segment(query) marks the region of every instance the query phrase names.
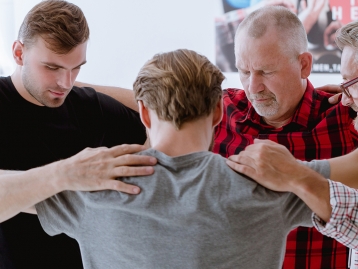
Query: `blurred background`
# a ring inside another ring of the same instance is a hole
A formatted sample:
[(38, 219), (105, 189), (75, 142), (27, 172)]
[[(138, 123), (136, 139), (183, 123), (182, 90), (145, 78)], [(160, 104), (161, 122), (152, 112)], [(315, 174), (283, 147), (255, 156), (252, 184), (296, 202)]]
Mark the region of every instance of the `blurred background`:
[[(85, 14), (89, 24), (91, 32), (86, 64), (82, 68), (77, 80), (95, 84), (119, 86), (131, 89), (134, 80), (141, 66), (156, 53), (169, 51), (181, 48), (186, 48), (194, 50), (206, 56), (213, 62), (218, 64), (217, 43), (217, 18), (221, 18), (229, 11), (225, 5), (225, 1), (231, 3), (233, 10), (238, 9), (238, 2), (246, 2), (242, 0), (194, 0), (169, 1), (165, 0), (100, 0), (71, 0), (82, 9)], [(14, 66), (11, 50), (12, 43), (16, 39), (18, 30), (26, 13), (41, 0), (0, 0), (0, 75), (5, 76), (13, 74)], [(333, 72), (328, 74), (324, 73), (317, 73), (313, 74), (309, 77), (315, 86), (341, 82), (341, 76)], [(223, 88), (234, 87), (241, 87), (238, 75), (234, 70), (225, 70), (226, 79), (223, 83)], [(339, 2), (349, 5), (355, 0), (340, 0)], [(254, 0), (257, 2), (274, 0)], [(256, 3), (246, 3), (247, 7)], [(325, 4), (325, 12), (330, 7)]]

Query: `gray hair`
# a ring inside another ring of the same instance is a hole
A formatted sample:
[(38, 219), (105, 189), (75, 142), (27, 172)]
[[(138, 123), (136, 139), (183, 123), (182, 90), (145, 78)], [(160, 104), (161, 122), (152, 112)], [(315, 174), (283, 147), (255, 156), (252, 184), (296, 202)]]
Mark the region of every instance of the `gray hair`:
[(250, 37), (259, 38), (264, 35), (269, 27), (275, 27), (278, 33), (281, 37), (280, 41), (281, 47), (289, 53), (297, 56), (302, 53), (308, 51), (307, 43), (307, 35), (303, 25), (299, 18), (287, 8), (280, 6), (266, 6), (251, 13), (242, 21), (237, 29), (235, 39), (235, 47), (240, 40), (238, 40), (238, 33), (245, 29)]
[(342, 51), (345, 46), (349, 46), (355, 49), (358, 49), (358, 21), (354, 21), (342, 27), (337, 30), (336, 35), (335, 41), (338, 47), (339, 47)]

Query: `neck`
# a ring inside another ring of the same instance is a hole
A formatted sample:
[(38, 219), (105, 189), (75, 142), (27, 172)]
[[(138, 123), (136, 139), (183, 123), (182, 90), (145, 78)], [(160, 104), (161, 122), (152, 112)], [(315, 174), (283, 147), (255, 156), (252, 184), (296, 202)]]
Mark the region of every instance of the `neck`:
[(159, 120), (154, 123), (152, 121), (152, 127), (148, 131), (152, 148), (162, 152), (167, 155), (173, 157), (203, 151), (208, 151), (213, 139), (213, 134), (212, 117), (209, 117), (186, 123), (181, 126), (180, 130), (176, 130), (174, 126), (169, 122)]
[(280, 128), (286, 124), (290, 121), (292, 117), (290, 117), (284, 120), (279, 120), (277, 121), (268, 119), (263, 117), (263, 119), (267, 124), (276, 128)]
[(15, 72), (11, 75), (11, 79), (16, 89), (19, 93), (25, 91), (25, 89), (22, 82), (21, 75), (21, 67), (19, 66), (17, 66)]
[(11, 79), (14, 85), (14, 86), (17, 91), (21, 96), (22, 97), (29, 102), (40, 106), (44, 106), (36, 100), (25, 88), (22, 81), (21, 70), (22, 67), (21, 66), (17, 66), (15, 72), (11, 75)]

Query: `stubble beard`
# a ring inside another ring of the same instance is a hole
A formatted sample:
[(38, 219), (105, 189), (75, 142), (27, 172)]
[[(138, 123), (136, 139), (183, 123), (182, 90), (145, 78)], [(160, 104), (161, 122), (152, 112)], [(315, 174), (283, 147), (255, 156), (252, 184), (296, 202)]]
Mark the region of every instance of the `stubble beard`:
[[(276, 100), (275, 96), (271, 95), (261, 94), (257, 94), (253, 95), (250, 95), (249, 99), (255, 109), (256, 113), (263, 117), (268, 117), (273, 116), (277, 114), (279, 109), (279, 105), (277, 101)], [(272, 100), (270, 103), (260, 104), (255, 103), (255, 99), (261, 99), (263, 98), (271, 98)]]
[(35, 99), (40, 103), (45, 106), (47, 107), (54, 108), (61, 106), (63, 104), (65, 99), (59, 98), (49, 99), (51, 98), (46, 98), (43, 92), (41, 95), (41, 90), (35, 85), (34, 84), (29, 75), (27, 72), (22, 72), (22, 79), (23, 85), (27, 92)]

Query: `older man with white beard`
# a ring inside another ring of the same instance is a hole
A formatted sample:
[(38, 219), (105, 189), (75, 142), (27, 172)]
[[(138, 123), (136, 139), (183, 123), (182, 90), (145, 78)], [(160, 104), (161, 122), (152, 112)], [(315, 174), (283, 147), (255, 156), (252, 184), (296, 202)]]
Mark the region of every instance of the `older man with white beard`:
[[(256, 140), (254, 144), (249, 146), (239, 154), (229, 158), (228, 164), (235, 170), (253, 178), (259, 183), (272, 190), (293, 192), (300, 197), (309, 205), (315, 207), (313, 219), (314, 224), (318, 231), (325, 235), (333, 238), (352, 249), (358, 249), (358, 191), (352, 188), (358, 188), (358, 181), (357, 177), (358, 171), (358, 149), (349, 154), (320, 162), (328, 162), (330, 166), (330, 180), (325, 178), (298, 162), (285, 147), (267, 140)], [(342, 91), (342, 104), (349, 107), (358, 112), (358, 21), (348, 24), (337, 31), (336, 43), (342, 51), (341, 66), (341, 73), (344, 81), (340, 87)], [(356, 262), (358, 252), (352, 252), (350, 267), (358, 266)], [(354, 121), (354, 126), (358, 131), (358, 117)]]

